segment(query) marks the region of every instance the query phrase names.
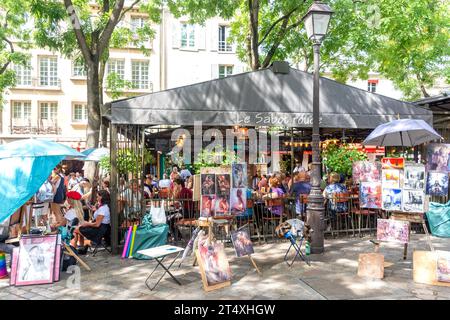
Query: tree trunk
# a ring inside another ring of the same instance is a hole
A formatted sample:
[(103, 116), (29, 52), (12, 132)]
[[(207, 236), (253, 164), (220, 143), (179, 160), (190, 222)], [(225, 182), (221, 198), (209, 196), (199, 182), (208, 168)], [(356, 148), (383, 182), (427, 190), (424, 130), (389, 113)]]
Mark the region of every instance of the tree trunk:
[(250, 37), (250, 42), (251, 66), (252, 70), (256, 70), (260, 69), (259, 53), (258, 48), (259, 50), (259, 35), (258, 31), (259, 21), (259, 8), (260, 10), (259, 0), (250, 0), (248, 1), (250, 16), (250, 30), (251, 34)]
[(420, 86), (420, 88), (421, 90), (424, 98), (430, 97), (430, 96), (425, 87), (422, 83)]
[[(101, 63), (100, 61), (99, 76), (99, 102), (101, 107), (103, 108), (104, 101), (103, 100), (104, 86), (103, 88), (105, 69), (106, 65), (106, 61), (102, 61)], [(106, 125), (104, 123), (102, 118), (101, 118), (100, 139), (101, 144), (103, 147), (107, 147), (107, 134), (108, 130)]]
[[(99, 72), (99, 63), (98, 58), (93, 58), (93, 61), (89, 63), (88, 67), (87, 82), (87, 101), (88, 115), (87, 138), (86, 145), (87, 143), (87, 148), (97, 148), (99, 143), (99, 136), (101, 120), (100, 115)], [(85, 163), (85, 171), (84, 176), (93, 181), (95, 176), (95, 171), (96, 167), (95, 162), (90, 161)]]

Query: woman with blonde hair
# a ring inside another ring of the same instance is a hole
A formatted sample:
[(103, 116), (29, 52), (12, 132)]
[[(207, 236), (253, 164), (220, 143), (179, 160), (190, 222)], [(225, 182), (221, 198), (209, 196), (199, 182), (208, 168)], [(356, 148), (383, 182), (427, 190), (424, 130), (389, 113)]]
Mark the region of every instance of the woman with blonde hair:
[[(263, 199), (268, 200), (270, 200), (284, 197), (285, 193), (281, 187), (281, 182), (279, 178), (277, 177), (273, 177), (269, 179), (269, 181), (270, 193), (264, 196)], [(281, 216), (283, 213), (283, 205), (273, 205), (269, 207), (269, 209), (273, 215)]]
[(336, 202), (335, 197), (336, 194), (341, 194), (348, 193), (346, 186), (340, 182), (341, 178), (340, 173), (332, 172), (329, 177), (329, 184), (323, 192), (324, 199), (328, 200), (329, 209), (334, 217), (338, 213), (342, 213), (347, 211), (347, 202)]
[(78, 225), (84, 222), (84, 214), (81, 201), (82, 195), (75, 191), (69, 191), (66, 195), (66, 206), (68, 209), (64, 215), (64, 219), (52, 225), (52, 229), (55, 229), (61, 226), (65, 226), (69, 229)]

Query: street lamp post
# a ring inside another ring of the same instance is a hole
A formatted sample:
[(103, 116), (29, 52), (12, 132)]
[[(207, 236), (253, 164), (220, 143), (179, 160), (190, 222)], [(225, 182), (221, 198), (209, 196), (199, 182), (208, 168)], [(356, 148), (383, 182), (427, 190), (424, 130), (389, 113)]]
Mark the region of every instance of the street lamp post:
[(330, 19), (333, 12), (327, 4), (315, 1), (308, 10), (304, 20), (308, 38), (313, 41), (314, 59), (313, 103), (313, 123), (312, 146), (312, 163), (311, 186), (311, 191), (308, 199), (307, 222), (313, 230), (311, 245), (311, 253), (322, 253), (324, 249), (324, 199), (320, 188), (321, 174), (320, 143), (320, 125), (319, 120), (320, 116), (319, 107), (319, 78), (320, 56), (320, 46), (323, 38), (326, 34), (328, 29)]

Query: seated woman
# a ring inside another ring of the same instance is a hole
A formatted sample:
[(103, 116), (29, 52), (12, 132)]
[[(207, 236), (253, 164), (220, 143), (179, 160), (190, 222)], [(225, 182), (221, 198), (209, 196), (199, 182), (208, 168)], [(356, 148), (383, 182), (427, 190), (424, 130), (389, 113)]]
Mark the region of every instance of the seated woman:
[(93, 216), (94, 220), (91, 222), (84, 222), (77, 227), (74, 232), (79, 241), (80, 247), (84, 248), (84, 238), (92, 241), (96, 243), (99, 243), (104, 235), (110, 230), (110, 211), (109, 207), (110, 203), (110, 194), (105, 190), (100, 190), (97, 195), (97, 210), (95, 211)]
[[(284, 197), (285, 193), (282, 189), (280, 180), (276, 177), (273, 177), (269, 179), (269, 181), (270, 193), (263, 196), (263, 199), (267, 200), (271, 200)], [(269, 210), (271, 211), (272, 215), (281, 216), (283, 213), (283, 205), (281, 204), (277, 204), (275, 205), (269, 205)]]
[(294, 178), (294, 182), (291, 187), (290, 192), (296, 199), (296, 214), (299, 215), (303, 215), (306, 208), (302, 205), (300, 197), (302, 196), (300, 195), (309, 195), (311, 189), (311, 185), (308, 180), (310, 180), (306, 171), (300, 171), (295, 174)]
[(323, 192), (323, 196), (328, 204), (327, 208), (329, 209), (332, 216), (333, 217), (338, 213), (346, 212), (348, 208), (347, 202), (337, 202), (335, 198), (335, 194), (348, 193), (346, 186), (340, 182), (341, 178), (340, 174), (334, 172), (330, 174), (329, 180), (329, 184)]
[(69, 230), (73, 227), (77, 226), (79, 224), (84, 222), (84, 215), (81, 201), (82, 195), (75, 191), (70, 191), (66, 193), (66, 206), (68, 209), (64, 215), (64, 219), (61, 221), (51, 225), (52, 230), (57, 228), (66, 226)]

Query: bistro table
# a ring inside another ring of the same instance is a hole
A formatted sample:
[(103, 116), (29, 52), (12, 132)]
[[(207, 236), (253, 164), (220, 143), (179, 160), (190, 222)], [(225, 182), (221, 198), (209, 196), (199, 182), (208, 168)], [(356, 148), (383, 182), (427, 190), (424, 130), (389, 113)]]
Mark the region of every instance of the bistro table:
[[(182, 252), (184, 251), (184, 248), (174, 246), (170, 245), (165, 245), (157, 247), (138, 251), (138, 253), (156, 260), (157, 264), (156, 266), (147, 278), (145, 282), (146, 286), (152, 291), (153, 291), (162, 279), (167, 272), (177, 284), (182, 285), (179, 281), (169, 270)], [(161, 266), (165, 271), (161, 276), (153, 287), (148, 286), (148, 281), (159, 266)], [(163, 262), (166, 257), (176, 253), (175, 257), (168, 267), (164, 266)]]

